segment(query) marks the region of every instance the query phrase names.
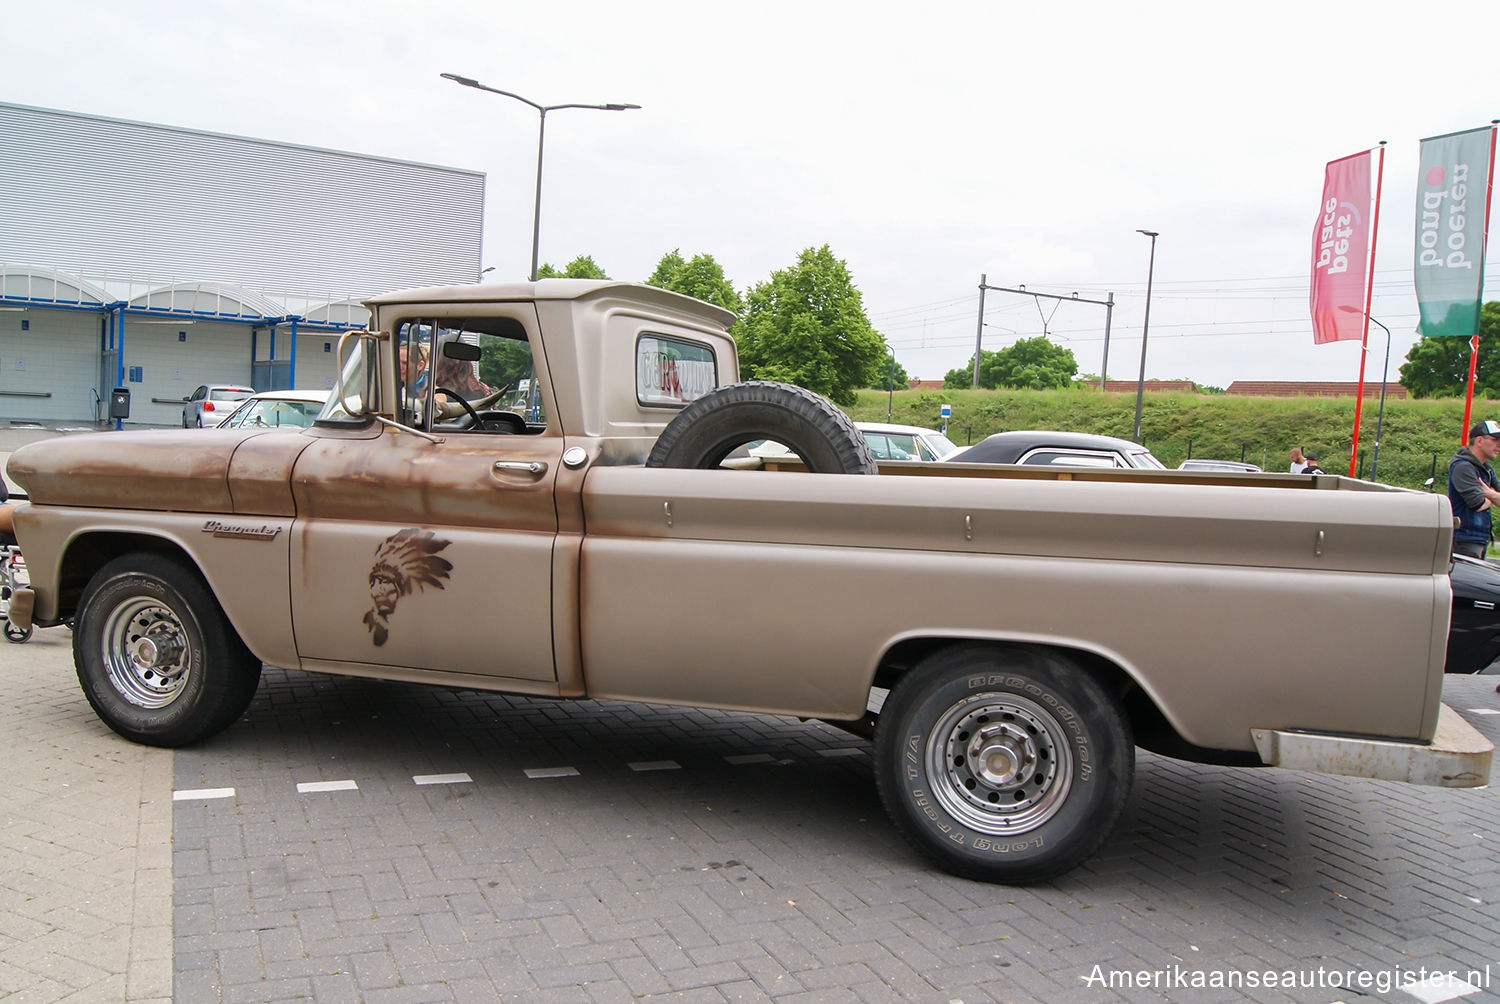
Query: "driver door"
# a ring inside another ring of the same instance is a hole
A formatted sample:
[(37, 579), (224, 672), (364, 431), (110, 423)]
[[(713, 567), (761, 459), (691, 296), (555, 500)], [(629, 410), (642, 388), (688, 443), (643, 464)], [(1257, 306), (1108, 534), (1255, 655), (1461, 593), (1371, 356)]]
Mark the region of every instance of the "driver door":
[[(298, 516), (293, 533), (293, 622), (299, 654), (308, 663), (353, 663), (492, 678), (555, 681), (551, 605), (553, 553), (558, 526), (553, 494), (563, 439), (542, 397), (519, 419), (515, 384), (529, 378), (528, 388), (544, 385), (535, 312), (530, 304), (466, 306), (477, 314), (453, 317), (451, 304), (392, 323), (391, 364), (405, 354), (405, 367), (396, 367), (398, 416), (418, 431), (375, 425), (352, 437), (346, 430), (312, 430), (317, 440), (299, 456), (292, 478)], [(450, 356), (442, 351), (449, 341), (469, 347)]]

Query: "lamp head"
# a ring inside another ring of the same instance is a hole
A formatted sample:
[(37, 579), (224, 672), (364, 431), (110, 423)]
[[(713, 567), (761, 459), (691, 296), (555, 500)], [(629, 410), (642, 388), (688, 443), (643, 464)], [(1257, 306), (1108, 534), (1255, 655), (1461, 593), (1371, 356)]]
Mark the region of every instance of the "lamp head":
[(1142, 229), (1138, 229), (1136, 232), (1140, 233), (1154, 239), (1159, 236), (1159, 233)]
[(448, 79), (465, 86), (477, 88), (481, 86), (477, 80), (456, 74), (444, 72), (439, 75), (443, 78)]

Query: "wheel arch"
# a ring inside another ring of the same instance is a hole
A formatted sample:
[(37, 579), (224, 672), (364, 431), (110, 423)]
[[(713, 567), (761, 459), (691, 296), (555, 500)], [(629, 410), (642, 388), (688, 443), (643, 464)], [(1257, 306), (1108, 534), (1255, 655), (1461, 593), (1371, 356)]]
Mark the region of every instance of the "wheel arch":
[[(148, 553), (172, 559), (203, 583), (225, 616), (230, 628), (259, 659), (276, 665), (297, 667), (300, 663), (293, 644), (289, 603), (278, 604), (269, 616), (247, 606), (243, 589), (229, 579), (229, 595), (215, 585), (226, 585), (223, 576), (211, 576), (197, 556), (168, 528), (130, 529), (99, 527), (81, 529), (62, 545), (55, 581), (56, 610), (46, 623), (62, 623), (75, 618), (85, 589), (96, 572), (114, 559), (133, 552)], [(268, 638), (283, 638), (279, 648), (267, 649), (264, 644)]]
[(1127, 666), (1124, 660), (1081, 642), (1008, 636), (919, 634), (894, 640), (881, 656), (872, 678), (872, 687), (887, 690), (925, 659), (943, 650), (961, 646), (986, 647), (1001, 651), (1047, 651), (1063, 656), (1096, 680), (1116, 699), (1127, 716), (1137, 745), (1151, 751), (1193, 762), (1239, 766), (1262, 766), (1261, 760), (1254, 752), (1208, 749), (1187, 741), (1138, 671)]
[(167, 535), (146, 532), (101, 529), (82, 531), (66, 542), (58, 567), (56, 585), (56, 617), (59, 622), (74, 617), (84, 590), (95, 573), (111, 560), (132, 552), (145, 552), (176, 559), (206, 583), (203, 571), (181, 543)]

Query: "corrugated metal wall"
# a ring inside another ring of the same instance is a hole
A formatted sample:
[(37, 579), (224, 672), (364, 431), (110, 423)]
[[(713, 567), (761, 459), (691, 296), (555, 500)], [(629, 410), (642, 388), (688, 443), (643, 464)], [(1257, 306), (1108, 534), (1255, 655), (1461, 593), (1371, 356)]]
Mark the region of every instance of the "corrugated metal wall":
[(94, 418), (100, 357), (101, 315), (84, 311), (30, 310), (23, 312), (0, 312), (0, 418), (52, 422), (86, 422)]
[(90, 277), (149, 279), (156, 282), (218, 280), (271, 294), (323, 294), (322, 299), (363, 296), (405, 286), (478, 280), (480, 268), (484, 177), (482, 173), (0, 103), (0, 190), (5, 196), (5, 225), (0, 230), (0, 261), (47, 266)]
[[(129, 318), (125, 326), (126, 386), (132, 393), (130, 422), (136, 424), (181, 425), (183, 402), (201, 383), (250, 383), (252, 367), (250, 361), (251, 328), (244, 324), (197, 322), (189, 326), (149, 323)], [(131, 379), (132, 369), (140, 373), (140, 381)]]

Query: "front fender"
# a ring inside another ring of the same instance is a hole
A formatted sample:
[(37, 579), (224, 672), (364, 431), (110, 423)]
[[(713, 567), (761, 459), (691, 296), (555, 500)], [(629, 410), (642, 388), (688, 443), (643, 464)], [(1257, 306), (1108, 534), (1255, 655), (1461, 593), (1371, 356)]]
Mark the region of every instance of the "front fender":
[(240, 517), (38, 506), (33, 503), (19, 507), (15, 515), (17, 537), (25, 554), (35, 597), (34, 621), (41, 625), (57, 624), (75, 615), (85, 586), (99, 568), (119, 555), (139, 551), (174, 555), (202, 576), (245, 644), (264, 662), (286, 667), (300, 666), (292, 632), (290, 589), (290, 518), (275, 517)]

